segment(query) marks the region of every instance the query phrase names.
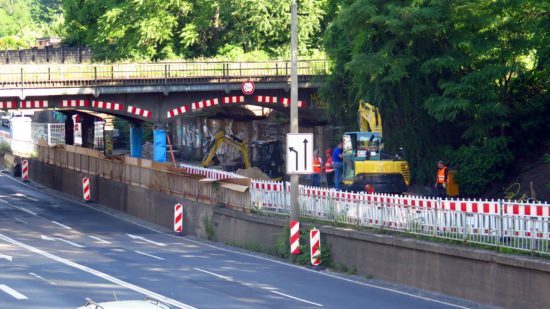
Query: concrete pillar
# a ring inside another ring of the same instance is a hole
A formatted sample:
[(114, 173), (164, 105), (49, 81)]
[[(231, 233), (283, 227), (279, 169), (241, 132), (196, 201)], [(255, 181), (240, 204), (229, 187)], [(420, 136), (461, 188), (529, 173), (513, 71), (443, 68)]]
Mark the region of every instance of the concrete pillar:
[(164, 128), (157, 126), (156, 125), (154, 131), (153, 129), (154, 151), (154, 161), (159, 162), (166, 162), (166, 132)]
[(65, 144), (68, 145), (74, 145), (74, 122), (72, 118), (72, 115), (68, 115), (66, 118), (65, 123)]
[(113, 136), (114, 126), (113, 122), (114, 120), (114, 116), (109, 116), (104, 118), (105, 123), (103, 132), (104, 138), (104, 155), (109, 156), (113, 155), (113, 151), (114, 147), (113, 142)]
[(87, 114), (81, 114), (80, 117), (81, 121), (82, 139), (82, 147), (87, 148), (93, 148), (94, 144), (94, 133), (95, 125), (94, 123), (95, 117), (92, 116)]
[(130, 128), (130, 155), (131, 157), (140, 158), (142, 157), (142, 144), (143, 130), (140, 124), (133, 124)]

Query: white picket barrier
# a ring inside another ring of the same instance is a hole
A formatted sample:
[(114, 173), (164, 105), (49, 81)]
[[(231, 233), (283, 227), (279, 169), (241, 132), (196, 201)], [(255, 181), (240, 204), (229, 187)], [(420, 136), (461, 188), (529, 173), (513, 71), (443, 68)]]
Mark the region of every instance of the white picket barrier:
[(235, 173), (219, 170), (211, 169), (193, 165), (180, 163), (179, 167), (184, 169), (187, 173), (195, 175), (201, 175), (211, 179), (219, 180), (235, 178), (242, 179), (247, 177)]
[[(299, 190), (299, 200), (301, 216), (359, 226), (374, 227), (406, 232), (433, 237), (444, 238), (496, 246), (501, 246), (544, 253), (549, 253), (550, 235), (550, 205), (546, 203), (525, 203), (506, 201), (441, 199), (426, 197), (399, 195), (355, 193), (326, 188), (306, 186), (300, 185)], [(250, 189), (251, 207), (261, 211), (282, 214), (290, 214), (290, 183), (251, 179)], [(197, 166), (181, 164), (188, 173), (203, 175), (211, 179), (245, 178), (234, 173), (209, 169)]]

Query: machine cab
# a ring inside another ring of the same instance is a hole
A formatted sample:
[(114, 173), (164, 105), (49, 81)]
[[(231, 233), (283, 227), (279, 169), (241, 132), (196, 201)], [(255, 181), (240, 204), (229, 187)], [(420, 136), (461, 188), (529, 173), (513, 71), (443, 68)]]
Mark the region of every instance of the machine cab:
[(378, 132), (349, 132), (344, 134), (343, 139), (344, 173), (343, 177), (345, 183), (352, 183), (355, 177), (355, 161), (380, 161), (382, 157), (382, 152), (383, 146), (381, 134)]

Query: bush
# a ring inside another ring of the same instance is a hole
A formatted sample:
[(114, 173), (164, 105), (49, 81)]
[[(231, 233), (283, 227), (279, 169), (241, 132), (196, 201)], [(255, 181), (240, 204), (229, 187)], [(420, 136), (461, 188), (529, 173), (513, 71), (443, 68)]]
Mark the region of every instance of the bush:
[(460, 186), (462, 192), (469, 196), (473, 196), (481, 194), (492, 183), (498, 180), (502, 180), (506, 174), (508, 166), (514, 159), (512, 154), (509, 149), (505, 138), (491, 138), (484, 141), (484, 143), (459, 147), (458, 151), (454, 151), (448, 154), (454, 167), (458, 168), (456, 179)]

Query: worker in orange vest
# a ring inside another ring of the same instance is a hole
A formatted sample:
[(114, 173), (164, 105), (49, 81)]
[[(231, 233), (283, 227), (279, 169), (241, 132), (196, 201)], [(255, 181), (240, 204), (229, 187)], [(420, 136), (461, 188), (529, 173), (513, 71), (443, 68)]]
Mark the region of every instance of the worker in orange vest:
[(319, 187), (320, 185), (320, 178), (322, 170), (322, 161), (320, 157), (319, 156), (319, 151), (315, 150), (313, 154), (313, 172), (311, 175), (311, 185)]
[(334, 170), (332, 156), (332, 149), (327, 149), (326, 152), (325, 172), (325, 173), (327, 181), (327, 187), (329, 187), (329, 188), (334, 186)]
[(446, 190), (448, 182), (448, 169), (445, 165), (443, 161), (438, 161), (437, 166), (437, 176), (435, 186), (436, 196), (438, 197), (445, 198), (446, 196)]

